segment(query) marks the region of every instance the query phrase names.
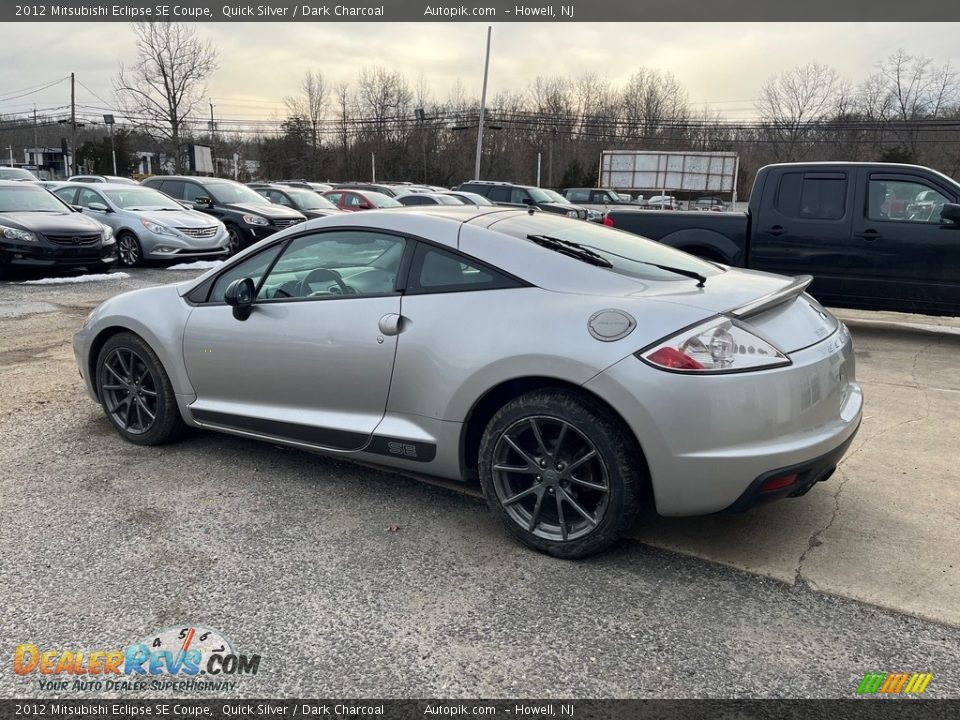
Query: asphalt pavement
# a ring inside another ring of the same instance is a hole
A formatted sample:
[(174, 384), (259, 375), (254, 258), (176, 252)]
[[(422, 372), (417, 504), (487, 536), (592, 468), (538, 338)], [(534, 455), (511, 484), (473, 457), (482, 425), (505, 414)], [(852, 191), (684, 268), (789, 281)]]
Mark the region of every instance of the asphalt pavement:
[(0, 283), (0, 663), (0, 697), (154, 697), (158, 692), (60, 692), (41, 689), (36, 674), (20, 678), (12, 670), (13, 647), (25, 643), (58, 650), (119, 648), (170, 627), (201, 626), (220, 630), (240, 652), (262, 655), (257, 675), (238, 678), (235, 689), (197, 694), (231, 697), (851, 697), (866, 672), (932, 672), (928, 697), (960, 697), (960, 632), (957, 608), (957, 483), (952, 474), (958, 432), (956, 343), (938, 334), (921, 341), (912, 330), (853, 328), (861, 379), (867, 393), (868, 418), (838, 477), (800, 498), (737, 517), (659, 521), (600, 557), (574, 563), (538, 555), (514, 543), (473, 495), (337, 460), (224, 435), (197, 432), (176, 445), (146, 449), (123, 442), (82, 389), (69, 342), (72, 331), (99, 300), (126, 289), (192, 277), (195, 273), (149, 269), (91, 284), (33, 285)]

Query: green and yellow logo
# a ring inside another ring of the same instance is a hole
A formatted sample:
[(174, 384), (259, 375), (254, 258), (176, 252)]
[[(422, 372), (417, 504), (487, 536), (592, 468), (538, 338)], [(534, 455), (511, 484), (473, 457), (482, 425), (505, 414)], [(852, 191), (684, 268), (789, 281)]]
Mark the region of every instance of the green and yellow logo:
[(933, 673), (866, 673), (856, 691), (858, 695), (880, 694), (885, 695), (904, 694), (917, 695), (922, 694), (933, 678)]

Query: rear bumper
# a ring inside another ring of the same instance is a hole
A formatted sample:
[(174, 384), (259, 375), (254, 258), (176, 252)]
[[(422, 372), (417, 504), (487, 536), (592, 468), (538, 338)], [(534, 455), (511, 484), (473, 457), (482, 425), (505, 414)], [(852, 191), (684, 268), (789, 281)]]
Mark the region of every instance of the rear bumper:
[[(825, 482), (833, 475), (840, 461), (852, 442), (859, 427), (859, 423), (851, 435), (838, 447), (812, 460), (767, 472), (757, 477), (737, 500), (721, 512), (726, 513), (740, 513), (778, 499), (804, 496), (817, 482)], [(763, 486), (768, 480), (795, 474), (797, 480), (783, 489), (772, 491), (763, 491)]]
[[(689, 516), (741, 510), (766, 500), (804, 491), (834, 468), (859, 428), (863, 410), (863, 392), (854, 379), (854, 357), (848, 333), (842, 332), (817, 345), (791, 354), (792, 365), (760, 372), (703, 377), (688, 377), (655, 369), (631, 356), (592, 379), (584, 386), (608, 402), (628, 424), (640, 443), (650, 474), (657, 511), (664, 516)], [(759, 488), (765, 480), (796, 471), (799, 477), (781, 492), (760, 494)]]

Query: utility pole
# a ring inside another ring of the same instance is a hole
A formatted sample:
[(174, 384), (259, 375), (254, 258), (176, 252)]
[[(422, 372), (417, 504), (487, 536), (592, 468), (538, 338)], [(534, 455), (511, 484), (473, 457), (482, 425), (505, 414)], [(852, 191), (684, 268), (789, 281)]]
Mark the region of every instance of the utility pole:
[(37, 113), (36, 106), (34, 106), (33, 111), (33, 143), (35, 150), (38, 146), (38, 134)]
[(489, 66), (492, 26), (488, 26), (484, 72), (481, 101), (478, 126), (478, 133), (476, 153), (474, 180), (480, 180), (481, 159), (485, 108)]
[(70, 171), (71, 175), (77, 174), (76, 167), (76, 130), (75, 83), (75, 74), (71, 73), (70, 77), (71, 97), (71, 134), (70, 157)]
[(215, 133), (214, 110), (214, 106), (211, 99), (209, 102), (210, 112), (210, 123), (211, 145), (211, 159), (213, 164), (214, 176), (218, 176), (217, 169), (215, 147)]

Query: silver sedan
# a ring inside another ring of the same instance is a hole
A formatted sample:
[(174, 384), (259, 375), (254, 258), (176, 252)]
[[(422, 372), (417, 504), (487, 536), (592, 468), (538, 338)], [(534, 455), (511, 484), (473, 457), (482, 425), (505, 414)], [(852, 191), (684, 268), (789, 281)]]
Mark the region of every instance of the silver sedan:
[(800, 496), (830, 476), (858, 429), (863, 404), (848, 330), (804, 291), (809, 280), (722, 267), (614, 229), (538, 211), (467, 207), (366, 211), (317, 219), (270, 237), (195, 280), (116, 296), (94, 309), (74, 338), (75, 354), (87, 388), (122, 437), (139, 445), (169, 442), (189, 425), (387, 466), (400, 471), (480, 483), (493, 512), (520, 542), (561, 557), (582, 557), (612, 544), (640, 510), (674, 516), (739, 511), (776, 498)]
[(229, 253), (229, 235), (223, 223), (207, 214), (187, 209), (168, 196), (154, 189), (135, 184), (87, 183), (66, 183), (52, 191), (61, 199), (113, 229), (117, 241), (120, 264), (129, 267), (140, 265), (143, 260), (217, 259)]

